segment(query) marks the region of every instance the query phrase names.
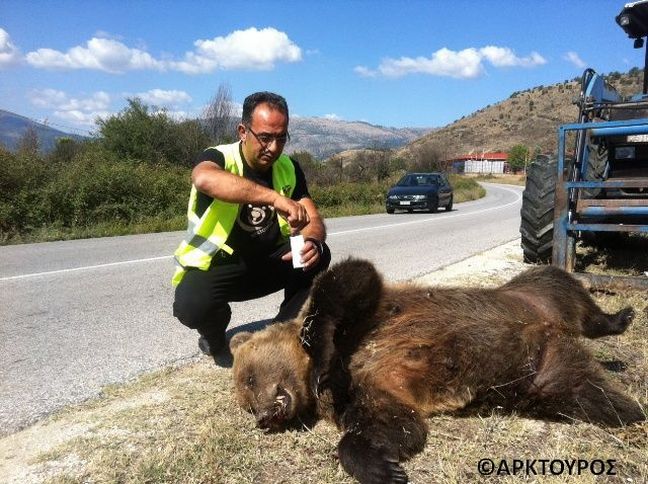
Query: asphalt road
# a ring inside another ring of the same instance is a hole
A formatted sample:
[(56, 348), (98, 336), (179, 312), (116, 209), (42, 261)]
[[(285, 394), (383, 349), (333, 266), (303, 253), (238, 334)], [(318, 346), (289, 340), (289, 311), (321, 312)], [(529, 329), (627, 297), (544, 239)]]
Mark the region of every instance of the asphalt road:
[[(170, 280), (173, 269), (172, 252), (183, 236), (183, 232), (165, 233), (0, 247), (0, 435), (11, 433), (68, 404), (79, 402), (98, 395), (103, 386), (127, 381), (144, 372), (198, 357), (197, 334), (178, 323), (171, 314), (173, 295)], [(485, 184), (488, 194), (481, 200), (456, 204), (453, 212), (380, 214), (327, 220), (328, 242), (335, 262), (352, 255), (372, 260), (389, 281), (406, 280), (423, 275), (518, 237), (522, 187)], [(256, 301), (233, 304), (232, 327), (257, 324), (275, 315), (281, 298), (279, 293)]]

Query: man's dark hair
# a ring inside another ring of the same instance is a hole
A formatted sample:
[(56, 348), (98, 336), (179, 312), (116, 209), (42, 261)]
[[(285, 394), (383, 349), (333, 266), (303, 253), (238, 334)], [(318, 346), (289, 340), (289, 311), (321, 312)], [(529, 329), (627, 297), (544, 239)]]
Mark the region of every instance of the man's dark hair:
[(271, 92), (264, 91), (254, 93), (246, 97), (243, 104), (242, 120), (242, 124), (250, 127), (254, 110), (259, 104), (266, 103), (279, 111), (286, 116), (287, 120), (289, 117), (289, 112), (287, 103), (284, 97)]

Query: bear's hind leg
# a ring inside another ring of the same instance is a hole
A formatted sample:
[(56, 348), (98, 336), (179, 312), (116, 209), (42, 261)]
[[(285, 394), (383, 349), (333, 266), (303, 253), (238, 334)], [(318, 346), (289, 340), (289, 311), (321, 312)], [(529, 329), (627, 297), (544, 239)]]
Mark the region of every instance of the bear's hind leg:
[(609, 380), (588, 352), (574, 340), (562, 337), (549, 340), (546, 347), (546, 351), (533, 383), (528, 393), (538, 405), (543, 413), (577, 419), (605, 426), (616, 427), (645, 420), (646, 416), (640, 405), (622, 392)]
[(623, 334), (632, 321), (635, 315), (634, 309), (627, 307), (613, 314), (607, 314), (599, 310), (595, 315), (587, 319), (583, 323), (582, 332), (583, 336), (593, 339), (604, 336)]
[(395, 483), (407, 483), (409, 478), (399, 462), (408, 459), (423, 450), (427, 435), (427, 427), (424, 421), (416, 411), (403, 405), (386, 393), (379, 394), (373, 393), (367, 398), (358, 399), (345, 410), (342, 421), (345, 432), (338, 446), (338, 457), (343, 468), (362, 483), (372, 484)]

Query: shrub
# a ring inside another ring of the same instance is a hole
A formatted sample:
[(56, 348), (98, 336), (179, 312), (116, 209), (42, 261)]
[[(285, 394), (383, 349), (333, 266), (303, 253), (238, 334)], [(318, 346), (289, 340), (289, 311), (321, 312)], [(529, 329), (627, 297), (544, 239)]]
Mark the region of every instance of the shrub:
[(132, 162), (117, 161), (109, 154), (86, 153), (59, 174), (48, 187), (47, 192), (52, 212), (52, 218), (65, 227), (86, 226), (107, 221), (115, 221), (131, 223), (148, 216), (165, 216), (183, 212), (189, 188), (189, 175), (187, 169), (175, 168), (165, 165), (149, 165)]
[(358, 183), (344, 182), (336, 185), (328, 186), (313, 185), (309, 188), (312, 198), (325, 216), (348, 214), (352, 205), (355, 213), (370, 213), (378, 207), (383, 207), (385, 198), (387, 192), (393, 181), (385, 180), (381, 182), (372, 182)]
[(41, 218), (40, 210), (43, 204), (41, 197), (41, 189), (48, 179), (50, 170), (36, 152), (28, 152), (22, 151), (17, 154), (13, 154), (4, 149), (0, 149), (0, 242), (5, 241), (26, 228), (38, 222)]
[(28, 236), (33, 232), (54, 229), (58, 231), (72, 231), (102, 224), (114, 224), (129, 225), (156, 218), (171, 219), (185, 213), (190, 184), (188, 169), (161, 164), (152, 165), (120, 160), (97, 144), (89, 143), (74, 158), (70, 163), (48, 164), (38, 157), (16, 155), (0, 150), (0, 242), (5, 243), (12, 239)]

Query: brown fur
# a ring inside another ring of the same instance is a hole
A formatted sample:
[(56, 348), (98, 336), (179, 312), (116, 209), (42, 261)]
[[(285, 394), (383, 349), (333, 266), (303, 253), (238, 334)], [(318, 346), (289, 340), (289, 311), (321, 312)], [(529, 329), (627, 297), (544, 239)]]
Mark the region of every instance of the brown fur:
[(576, 279), (553, 267), (532, 269), (496, 289), (428, 288), (409, 285), (385, 286), (371, 263), (349, 259), (316, 278), (309, 301), (297, 321), (274, 326), (255, 334), (243, 333), (235, 336), (231, 342), (235, 388), (240, 404), (254, 413), (260, 426), (275, 430), (313, 414), (333, 420), (345, 432), (337, 450), (343, 467), (362, 482), (407, 482), (407, 477), (399, 462), (423, 450), (427, 429), (424, 418), (436, 413), (461, 409), (473, 401), (483, 400), (531, 414), (576, 418), (604, 425), (622, 425), (646, 419), (641, 407), (615, 387), (576, 338), (580, 335), (595, 337), (622, 333), (634, 316), (629, 308), (612, 315), (603, 313)]
[(297, 417), (309, 418), (314, 411), (315, 399), (308, 385), (311, 366), (311, 360), (301, 346), (298, 336), (301, 324), (296, 321), (276, 324), (254, 334), (247, 332), (235, 334), (229, 344), (234, 356), (233, 375), (237, 400), (242, 407), (254, 414), (260, 427), (272, 430), (281, 430), (292, 424)]

